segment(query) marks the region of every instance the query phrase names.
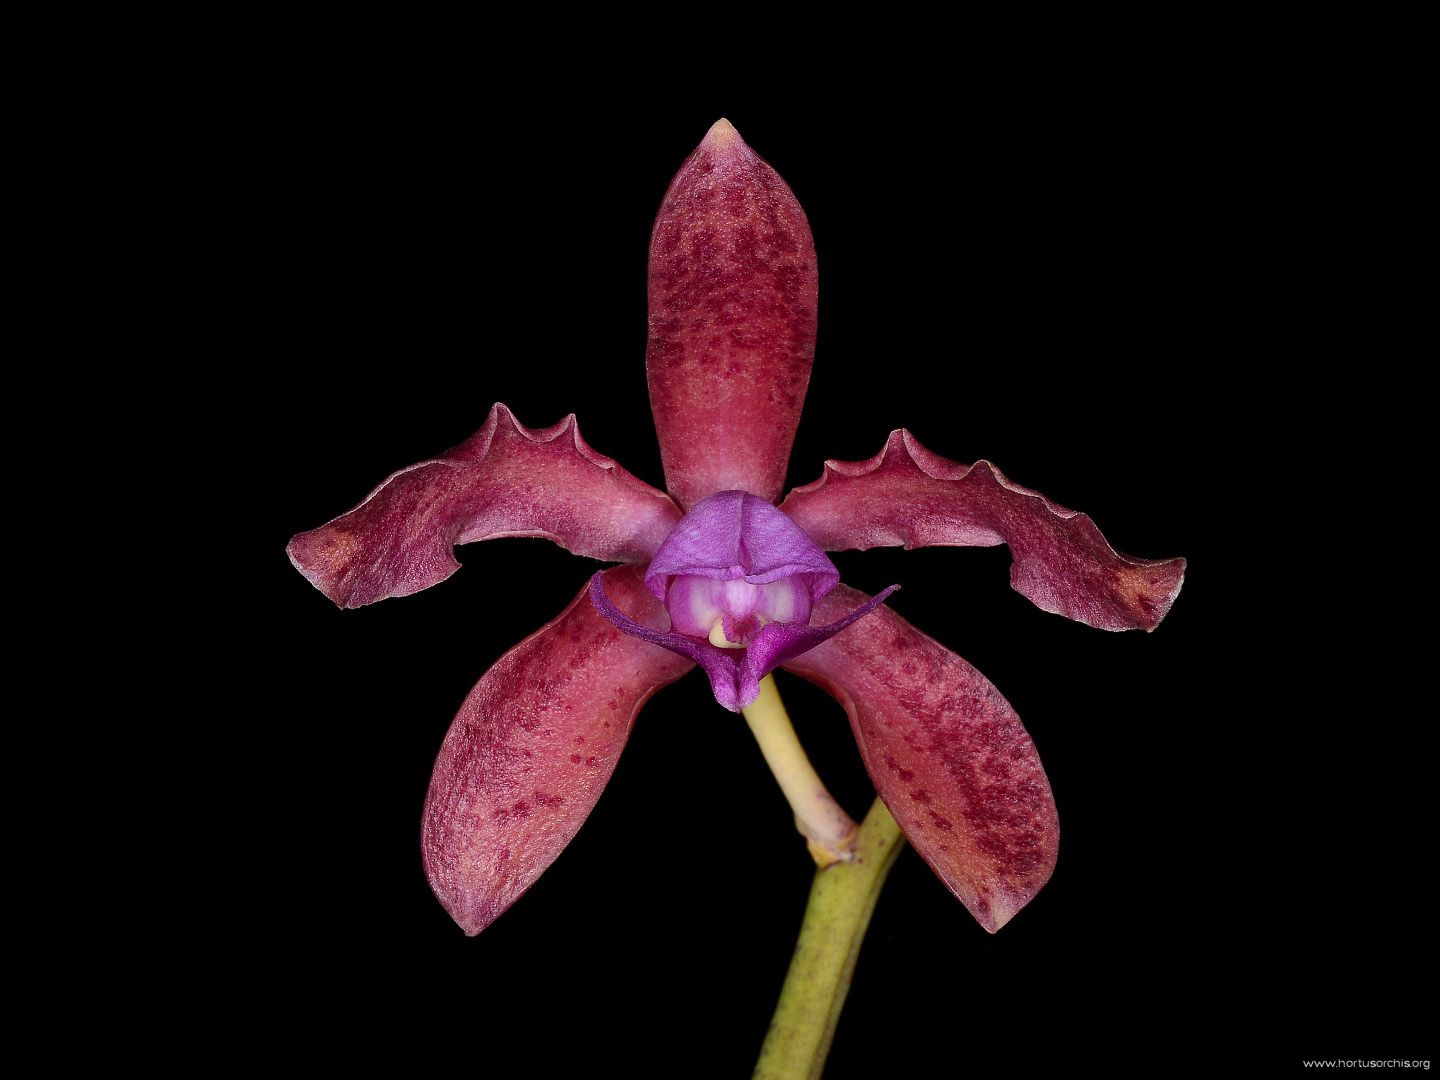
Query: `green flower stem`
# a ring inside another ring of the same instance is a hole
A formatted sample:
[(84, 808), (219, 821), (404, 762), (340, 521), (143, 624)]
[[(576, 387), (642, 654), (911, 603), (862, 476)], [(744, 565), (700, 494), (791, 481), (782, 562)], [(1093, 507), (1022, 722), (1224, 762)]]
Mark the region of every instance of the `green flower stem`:
[(812, 856), (820, 867), (852, 859), (858, 826), (830, 794), (814, 770), (798, 740), (775, 685), (773, 677), (767, 675), (760, 683), (759, 697), (742, 711), (766, 760), (794, 813), (797, 830), (807, 839)]
[(899, 827), (880, 799), (876, 799), (860, 828), (851, 860), (817, 868), (796, 949), (754, 1075), (755, 1080), (819, 1080), (854, 971), (859, 949), (886, 876), (905, 842)]
[(764, 678), (756, 701), (742, 710), (762, 752), (795, 815), (796, 827), (806, 839), (817, 868), (796, 949), (754, 1074), (755, 1080), (819, 1080), (850, 984), (861, 943), (885, 879), (905, 841), (899, 827), (879, 798), (874, 802), (863, 824), (858, 827), (828, 792), (805, 755), (771, 677)]

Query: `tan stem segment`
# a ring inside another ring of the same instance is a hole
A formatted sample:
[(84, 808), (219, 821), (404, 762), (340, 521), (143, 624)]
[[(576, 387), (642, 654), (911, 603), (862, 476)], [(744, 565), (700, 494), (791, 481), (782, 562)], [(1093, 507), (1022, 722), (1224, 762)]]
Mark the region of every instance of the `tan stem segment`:
[(807, 839), (811, 854), (820, 868), (852, 859), (858, 826), (830, 794), (810, 763), (798, 739), (776, 688), (773, 677), (767, 675), (760, 683), (759, 695), (753, 703), (742, 710), (764, 757), (794, 813), (797, 830)]
[(860, 946), (885, 879), (905, 841), (899, 827), (882, 802), (876, 799), (859, 830), (853, 860), (817, 869), (794, 956), (754, 1074), (754, 1080), (819, 1080), (851, 981)]

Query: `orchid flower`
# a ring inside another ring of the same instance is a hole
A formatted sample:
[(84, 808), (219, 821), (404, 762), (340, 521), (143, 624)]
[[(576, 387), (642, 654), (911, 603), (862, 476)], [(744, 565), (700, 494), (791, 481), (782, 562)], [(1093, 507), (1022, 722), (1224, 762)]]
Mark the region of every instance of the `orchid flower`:
[[(297, 570), (340, 607), (355, 607), (429, 588), (457, 570), (453, 545), (500, 537), (546, 537), (578, 555), (622, 565), (596, 573), (566, 609), (502, 656), (467, 696), (440, 750), (423, 815), (425, 869), (436, 896), (467, 935), (481, 932), (531, 886), (573, 838), (600, 797), (645, 701), (698, 665), (721, 707), (753, 717), (776, 708), (769, 674), (777, 667), (817, 683), (843, 705), (879, 798), (912, 846), (988, 932), (1000, 929), (1042, 888), (1055, 866), (1059, 829), (1050, 787), (1033, 743), (1012, 708), (985, 676), (883, 604), (895, 586), (871, 597), (845, 586), (826, 552), (880, 546), (1010, 546), (1012, 587), (1041, 609), (1105, 630), (1155, 629), (1181, 589), (1184, 559), (1143, 560), (1115, 552), (1090, 519), (1009, 480), (989, 461), (960, 465), (929, 451), (906, 430), (893, 431), (873, 459), (826, 463), (819, 480), (780, 495), (811, 370), (816, 330), (817, 264), (806, 216), (785, 182), (720, 119), (675, 176), (661, 206), (650, 245), (648, 382), (667, 488), (658, 491), (585, 443), (573, 415), (548, 428), (528, 429), (499, 403), (476, 434), (455, 449), (392, 474), (357, 508), (292, 540), (287, 551)], [(854, 856), (856, 825), (828, 800), (801, 757), (786, 791), (821, 867)], [(786, 766), (766, 752), (784, 787)]]

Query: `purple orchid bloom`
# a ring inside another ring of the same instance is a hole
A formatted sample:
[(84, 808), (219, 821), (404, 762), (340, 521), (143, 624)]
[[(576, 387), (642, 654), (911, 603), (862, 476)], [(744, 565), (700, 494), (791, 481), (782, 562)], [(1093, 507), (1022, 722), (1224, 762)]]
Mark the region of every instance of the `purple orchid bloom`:
[(498, 403), (479, 432), (453, 450), (395, 473), (355, 509), (290, 541), (289, 558), (307, 579), (342, 608), (427, 589), (458, 569), (452, 546), (495, 537), (545, 536), (578, 555), (625, 564), (597, 573), (563, 613), (509, 651), (481, 679), (462, 706), (440, 751), (424, 812), (424, 862), (434, 893), (468, 935), (482, 931), (539, 878), (579, 830), (612, 774), (639, 710), (654, 692), (699, 665), (721, 706), (736, 711), (754, 699), (762, 677), (778, 666), (821, 685), (845, 707), (875, 789), (918, 852), (986, 929), (995, 932), (1037, 893), (1053, 871), (1058, 841), (1056, 810), (1039, 756), (1013, 709), (981, 673), (882, 605), (893, 587), (872, 598), (844, 586), (825, 552), (878, 546), (1010, 546), (1013, 587), (1041, 608), (1105, 630), (1154, 629), (1182, 586), (1184, 560), (1143, 561), (1113, 551), (1090, 520), (1010, 481), (987, 461), (961, 466), (930, 452), (902, 429), (868, 462), (827, 462), (821, 478), (778, 499), (812, 367), (818, 274), (805, 214), (784, 181), (721, 119), (676, 175), (661, 206), (650, 248), (647, 372), (668, 494), (651, 487), (584, 443), (573, 415), (548, 429), (527, 429)]

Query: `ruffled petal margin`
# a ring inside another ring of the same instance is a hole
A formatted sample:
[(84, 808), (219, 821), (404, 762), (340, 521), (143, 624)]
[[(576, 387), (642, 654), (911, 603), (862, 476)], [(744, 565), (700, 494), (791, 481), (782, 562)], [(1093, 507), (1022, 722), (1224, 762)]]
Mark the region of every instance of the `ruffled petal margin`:
[(775, 503), (782, 492), (789, 455), (812, 368), (816, 332), (817, 268), (812, 235), (803, 210), (784, 180), (749, 148), (727, 120), (718, 120), (672, 181), (655, 222), (649, 254), (649, 325), (647, 377), (668, 490), (686, 510), (713, 492), (738, 489)]
[(906, 429), (893, 431), (881, 453), (865, 462), (827, 461), (820, 480), (792, 490), (780, 507), (826, 551), (892, 546), (993, 546), (1007, 543), (1012, 551), (1011, 586), (1042, 609), (1104, 630), (1154, 629), (1170, 609), (1183, 583), (1186, 561), (1182, 558), (1143, 560), (1116, 552), (1087, 515), (1066, 509), (1036, 492), (1012, 482), (986, 460), (963, 466), (926, 450)]
[[(866, 766), (880, 796), (916, 850), (985, 929), (994, 933), (1030, 901), (1051, 876), (1058, 852), (1058, 821), (1050, 787), (1035, 747), (1013, 709), (990, 682), (963, 659), (914, 628), (891, 609), (881, 608), (843, 634), (786, 662), (782, 667), (824, 687), (847, 710)], [(821, 603), (817, 619), (839, 619), (868, 603), (865, 594), (841, 585)]]
[(353, 608), (391, 597), (412, 594), (442, 581), (460, 568), (452, 550), (455, 545), (502, 537), (529, 536), (548, 538), (577, 554), (607, 561), (646, 562), (682, 515), (670, 498), (627, 472), (617, 462), (591, 449), (581, 436), (573, 414), (551, 427), (531, 430), (518, 423), (505, 405), (496, 403), (481, 430), (452, 451), (394, 473), (354, 509), (323, 526), (295, 536), (286, 549), (293, 564), (313, 585), (342, 608)]
[[(691, 662), (617, 629), (594, 609), (582, 592), (559, 617), (509, 651), (481, 679), (462, 706), (445, 739), (435, 765), (423, 816), (422, 845), (426, 873), (437, 898), (468, 936), (480, 933), (540, 877), (580, 829), (612, 774), (639, 711), (651, 694), (690, 670)], [(666, 625), (664, 607), (648, 593), (635, 569), (620, 566), (603, 573), (609, 593), (643, 626)]]

